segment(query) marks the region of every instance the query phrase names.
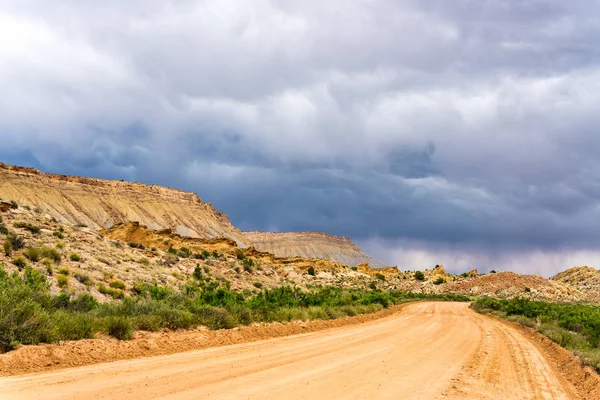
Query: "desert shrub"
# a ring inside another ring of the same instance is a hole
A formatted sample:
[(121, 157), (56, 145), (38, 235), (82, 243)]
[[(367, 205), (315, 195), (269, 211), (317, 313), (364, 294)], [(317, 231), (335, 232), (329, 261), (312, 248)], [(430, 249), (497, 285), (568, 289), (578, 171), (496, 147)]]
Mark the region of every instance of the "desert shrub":
[(41, 256), (46, 259), (50, 260), (57, 264), (61, 263), (61, 255), (57, 250), (50, 247), (45, 246), (40, 248)]
[(27, 265), (26, 261), (21, 257), (18, 257), (12, 260), (12, 264), (16, 266), (20, 269), (22, 269), (26, 267)]
[(88, 293), (83, 293), (79, 295), (74, 299), (69, 302), (69, 309), (81, 312), (88, 312), (96, 308), (100, 305), (93, 296)]
[(61, 274), (57, 276), (57, 283), (60, 288), (64, 288), (68, 286), (69, 280), (67, 276)]
[(233, 316), (224, 308), (205, 305), (196, 309), (195, 313), (197, 316), (199, 324), (206, 326), (211, 329), (230, 329), (237, 326), (237, 322)]
[(17, 202), (13, 200), (10, 201), (11, 204), (11, 208), (14, 209), (18, 209), (18, 207), (19, 207)]
[(433, 281), (433, 284), (438, 285), (440, 285), (446, 282), (444, 278), (442, 277), (438, 277), (437, 279)]
[(41, 249), (36, 247), (31, 247), (33, 248), (29, 248), (24, 251), (23, 250), (23, 255), (31, 261), (33, 262), (37, 262), (42, 258)]
[(132, 248), (145, 249), (144, 245), (140, 243), (134, 242), (127, 242), (128, 246)]
[(313, 266), (309, 266), (308, 270), (307, 271), (308, 274), (312, 276), (315, 276), (315, 268)]
[(9, 231), (7, 227), (1, 222), (0, 223), (0, 234), (5, 235), (7, 235)]
[(201, 255), (205, 258), (203, 259), (208, 259), (206, 258), (210, 257), (210, 253), (206, 250), (202, 250)]
[(98, 291), (103, 294), (108, 295), (115, 299), (120, 299), (124, 298), (124, 292), (120, 290), (117, 290), (112, 288), (108, 288), (104, 285), (99, 283), (98, 287)]
[(114, 280), (109, 283), (110, 288), (117, 289), (125, 290), (126, 288), (126, 284), (123, 282), (119, 280)]
[(13, 248), (12, 242), (10, 240), (6, 239), (3, 243), (3, 247), (4, 253), (6, 256), (10, 256), (12, 254)]
[(414, 278), (419, 281), (423, 281), (425, 280), (425, 276), (423, 272), (419, 271), (416, 271), (414, 274)]
[(76, 253), (72, 253), (69, 258), (71, 259), (69, 260), (76, 262), (80, 262), (81, 260), (81, 256)]
[(40, 228), (38, 226), (27, 223), (22, 222), (18, 222), (14, 224), (14, 227), (19, 228), (25, 229), (33, 234), (37, 234), (40, 232)]
[(252, 273), (254, 269), (254, 264), (253, 260), (249, 258), (245, 258), (242, 262), (243, 267), (246, 272)]
[(68, 340), (91, 339), (99, 329), (99, 324), (97, 318), (91, 314), (79, 312), (71, 312), (63, 310), (60, 310), (52, 314), (52, 318), (56, 328), (57, 335), (59, 340)]
[(87, 286), (89, 286), (93, 284), (93, 280), (92, 279), (89, 275), (84, 273), (79, 272), (74, 275), (74, 276), (79, 282)]
[(62, 269), (59, 269), (58, 273), (62, 275), (68, 276), (70, 273), (70, 271), (69, 270), (65, 268), (60, 268)]
[(181, 247), (177, 252), (177, 256), (183, 258), (189, 258), (191, 255), (191, 253), (189, 249), (185, 247)]
[(240, 260), (244, 260), (246, 258), (244, 252), (240, 249), (238, 249), (236, 253), (237, 259)]
[(198, 263), (194, 269), (193, 274), (194, 279), (198, 280), (202, 280), (203, 278), (203, 271), (199, 264)]
[(63, 244), (65, 243), (59, 242), (56, 244), (56, 248), (59, 249), (64, 249), (65, 245)]
[(62, 240), (63, 238), (64, 240), (64, 234), (62, 232), (58, 231), (54, 231), (53, 234), (53, 236), (57, 237), (57, 238)]
[(380, 280), (383, 281), (387, 280), (386, 279), (384, 275), (380, 273), (376, 273), (375, 277)]
[(106, 322), (106, 330), (109, 335), (119, 340), (127, 340), (131, 339), (133, 332), (133, 326), (130, 320), (124, 317), (110, 317)]
[(141, 264), (146, 266), (150, 265), (150, 261), (147, 258), (143, 257), (137, 260), (137, 262)]
[(118, 241), (112, 241), (110, 242), (111, 246), (112, 246), (119, 249), (122, 249), (122, 244)]
[(24, 238), (12, 232), (9, 232), (7, 236), (6, 240), (10, 242), (13, 250), (18, 250), (23, 248), (25, 244)]
[(160, 317), (156, 315), (142, 315), (136, 318), (136, 329), (138, 330), (155, 332), (160, 330), (163, 328), (162, 321)]
[(255, 287), (259, 289), (262, 289), (263, 288), (263, 284), (262, 283), (257, 281), (258, 282), (254, 282), (253, 285)]

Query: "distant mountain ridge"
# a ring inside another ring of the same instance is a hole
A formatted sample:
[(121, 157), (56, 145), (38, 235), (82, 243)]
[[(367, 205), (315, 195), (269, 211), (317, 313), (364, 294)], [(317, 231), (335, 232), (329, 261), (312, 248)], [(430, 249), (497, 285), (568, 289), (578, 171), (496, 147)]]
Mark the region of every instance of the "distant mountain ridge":
[(85, 225), (96, 230), (105, 229), (119, 223), (138, 222), (154, 230), (169, 229), (183, 236), (211, 239), (221, 237), (232, 239), (241, 247), (254, 247), (260, 251), (270, 252), (279, 257), (294, 257), (319, 258), (355, 266), (365, 263), (377, 268), (387, 266), (365, 254), (350, 239), (313, 232), (288, 233), (242, 232), (231, 224), (227, 215), (217, 210), (209, 203), (203, 201), (197, 194), (160, 186), (121, 181), (42, 173), (35, 169), (8, 165), (0, 162), (0, 198), (39, 208), (59, 221)]

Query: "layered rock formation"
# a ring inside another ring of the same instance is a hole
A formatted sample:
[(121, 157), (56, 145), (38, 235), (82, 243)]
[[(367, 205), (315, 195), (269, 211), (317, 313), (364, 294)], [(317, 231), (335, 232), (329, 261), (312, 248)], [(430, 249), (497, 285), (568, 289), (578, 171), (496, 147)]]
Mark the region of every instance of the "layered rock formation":
[(320, 258), (340, 262), (352, 267), (364, 264), (368, 264), (374, 268), (385, 268), (387, 266), (362, 252), (360, 248), (349, 239), (345, 237), (333, 236), (322, 233), (310, 232), (294, 232), (286, 233), (258, 232), (243, 232), (247, 242), (252, 244), (257, 250), (272, 253), (280, 257), (289, 257)]
[(243, 246), (246, 245), (243, 234), (231, 224), (226, 215), (214, 209), (211, 204), (202, 201), (196, 194), (158, 186), (136, 183), (59, 175), (45, 174), (34, 169), (8, 166), (0, 163), (0, 198), (7, 200), (15, 200), (20, 204), (36, 207), (60, 221), (83, 225), (96, 229), (107, 228), (115, 224), (136, 221), (153, 229), (171, 229), (185, 236), (208, 238), (222, 237), (231, 238)]

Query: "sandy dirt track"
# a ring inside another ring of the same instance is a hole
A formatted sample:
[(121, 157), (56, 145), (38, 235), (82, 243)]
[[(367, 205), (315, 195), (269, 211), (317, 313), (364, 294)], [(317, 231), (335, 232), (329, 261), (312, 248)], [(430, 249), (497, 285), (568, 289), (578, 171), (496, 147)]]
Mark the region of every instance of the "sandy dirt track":
[(519, 331), (497, 320), (477, 314), (464, 303), (417, 303), (407, 307), (400, 313), (372, 322), (299, 335), (171, 355), (101, 364), (46, 373), (0, 378), (0, 399), (7, 399), (234, 399), (339, 399), (343, 398), (386, 399), (578, 399), (573, 388), (552, 366), (533, 343)]

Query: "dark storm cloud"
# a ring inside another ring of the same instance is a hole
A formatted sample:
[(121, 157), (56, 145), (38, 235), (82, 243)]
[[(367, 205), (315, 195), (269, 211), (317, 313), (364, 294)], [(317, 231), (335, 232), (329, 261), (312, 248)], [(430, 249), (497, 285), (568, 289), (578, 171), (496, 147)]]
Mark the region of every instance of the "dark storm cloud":
[(599, 4), (588, 2), (494, 0), (329, 2), (253, 1), (166, 1), (150, 0), (48, 3), (32, 0), (0, 3), (0, 158), (6, 162), (31, 165), (54, 172), (143, 181), (191, 190), (230, 215), (234, 223), (245, 229), (316, 230), (350, 236), (387, 261), (395, 264), (444, 263), (451, 268), (509, 268), (548, 274), (573, 262), (600, 263), (600, 235), (595, 222), (600, 216), (600, 141), (598, 137), (600, 93)]

